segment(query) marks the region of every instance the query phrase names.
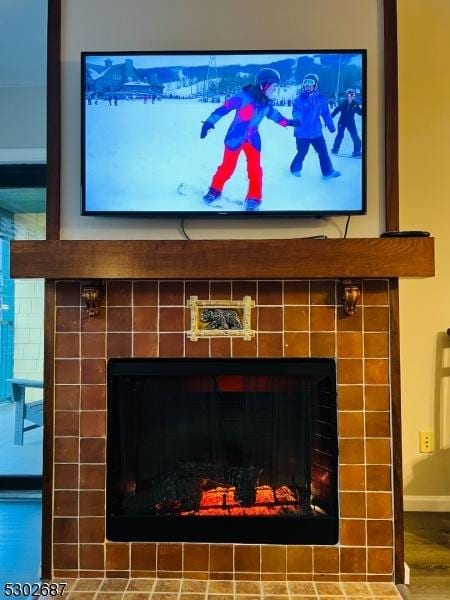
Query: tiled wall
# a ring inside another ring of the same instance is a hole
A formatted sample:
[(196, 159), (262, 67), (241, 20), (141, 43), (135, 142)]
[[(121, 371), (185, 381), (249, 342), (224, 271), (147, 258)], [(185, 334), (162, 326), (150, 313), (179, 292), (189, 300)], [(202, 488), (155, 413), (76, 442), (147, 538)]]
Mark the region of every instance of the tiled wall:
[[(335, 280), (313, 281), (112, 281), (107, 283), (106, 295), (99, 317), (89, 318), (80, 303), (80, 282), (56, 282), (54, 494), (54, 575), (58, 577), (139, 577), (146, 576), (260, 580), (392, 581), (393, 559), (393, 538), (389, 366), (389, 293), (387, 280), (363, 280), (361, 299), (355, 316), (345, 316), (340, 306), (340, 288)], [(337, 546), (307, 546), (107, 542), (105, 538), (105, 508), (106, 360), (112, 356), (159, 357), (281, 357), (286, 356), (337, 357), (338, 388), (340, 540)], [(249, 294), (256, 302), (251, 324), (259, 333), (250, 342), (237, 339), (202, 339), (196, 342), (187, 341), (184, 331), (189, 328), (189, 313), (184, 304), (191, 294), (203, 299), (240, 299)]]

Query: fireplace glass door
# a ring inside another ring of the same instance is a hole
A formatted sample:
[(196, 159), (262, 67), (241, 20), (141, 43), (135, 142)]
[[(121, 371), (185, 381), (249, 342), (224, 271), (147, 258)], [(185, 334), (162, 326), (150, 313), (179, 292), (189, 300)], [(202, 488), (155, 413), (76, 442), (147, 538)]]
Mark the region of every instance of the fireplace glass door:
[(109, 539), (118, 540), (292, 543), (333, 543), (337, 542), (337, 499), (336, 464), (337, 458), (335, 365), (333, 360), (297, 359), (189, 359), (171, 360), (114, 359), (109, 362), (108, 386), (107, 505), (107, 532)]

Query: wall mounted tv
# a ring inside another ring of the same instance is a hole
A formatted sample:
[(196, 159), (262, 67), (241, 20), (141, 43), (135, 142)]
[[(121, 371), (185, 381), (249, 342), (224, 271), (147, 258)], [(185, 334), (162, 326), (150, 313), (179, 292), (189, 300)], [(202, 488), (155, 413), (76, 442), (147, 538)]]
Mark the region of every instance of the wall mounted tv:
[(366, 50), (334, 50), (264, 51), (153, 52), (83, 52), (81, 57), (82, 147), (82, 215), (210, 216), (219, 215), (316, 216), (364, 214), (366, 210)]

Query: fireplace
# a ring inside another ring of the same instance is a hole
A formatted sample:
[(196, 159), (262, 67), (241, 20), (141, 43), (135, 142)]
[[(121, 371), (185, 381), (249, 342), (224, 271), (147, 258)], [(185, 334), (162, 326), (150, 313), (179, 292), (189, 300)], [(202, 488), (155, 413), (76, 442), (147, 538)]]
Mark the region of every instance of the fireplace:
[(116, 541), (184, 541), (295, 544), (336, 544), (338, 539), (336, 387), (336, 367), (333, 359), (110, 359), (108, 367), (107, 482), (107, 538)]

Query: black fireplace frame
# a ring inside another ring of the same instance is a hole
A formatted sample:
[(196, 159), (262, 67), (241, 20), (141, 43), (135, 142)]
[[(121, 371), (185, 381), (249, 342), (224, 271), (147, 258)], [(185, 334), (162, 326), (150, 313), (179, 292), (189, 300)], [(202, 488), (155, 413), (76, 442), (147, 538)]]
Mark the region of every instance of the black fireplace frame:
[[(108, 361), (107, 374), (108, 390), (107, 433), (113, 428), (113, 389), (116, 379), (124, 376), (131, 377), (213, 375), (278, 375), (305, 377), (329, 378), (330, 387), (334, 392), (332, 416), (330, 422), (337, 434), (331, 442), (332, 451), (327, 457), (330, 479), (332, 514), (323, 516), (277, 517), (244, 516), (240, 517), (203, 516), (135, 516), (118, 514), (113, 510), (115, 493), (113, 488), (114, 483), (107, 468), (106, 485), (106, 538), (111, 541), (239, 543), (335, 545), (338, 541), (339, 533), (338, 484), (338, 457), (336, 391), (336, 367), (334, 359), (320, 358), (264, 358), (258, 359), (164, 358), (144, 359), (132, 358), (114, 359)], [(107, 462), (116, 450), (112, 436), (107, 434)]]

